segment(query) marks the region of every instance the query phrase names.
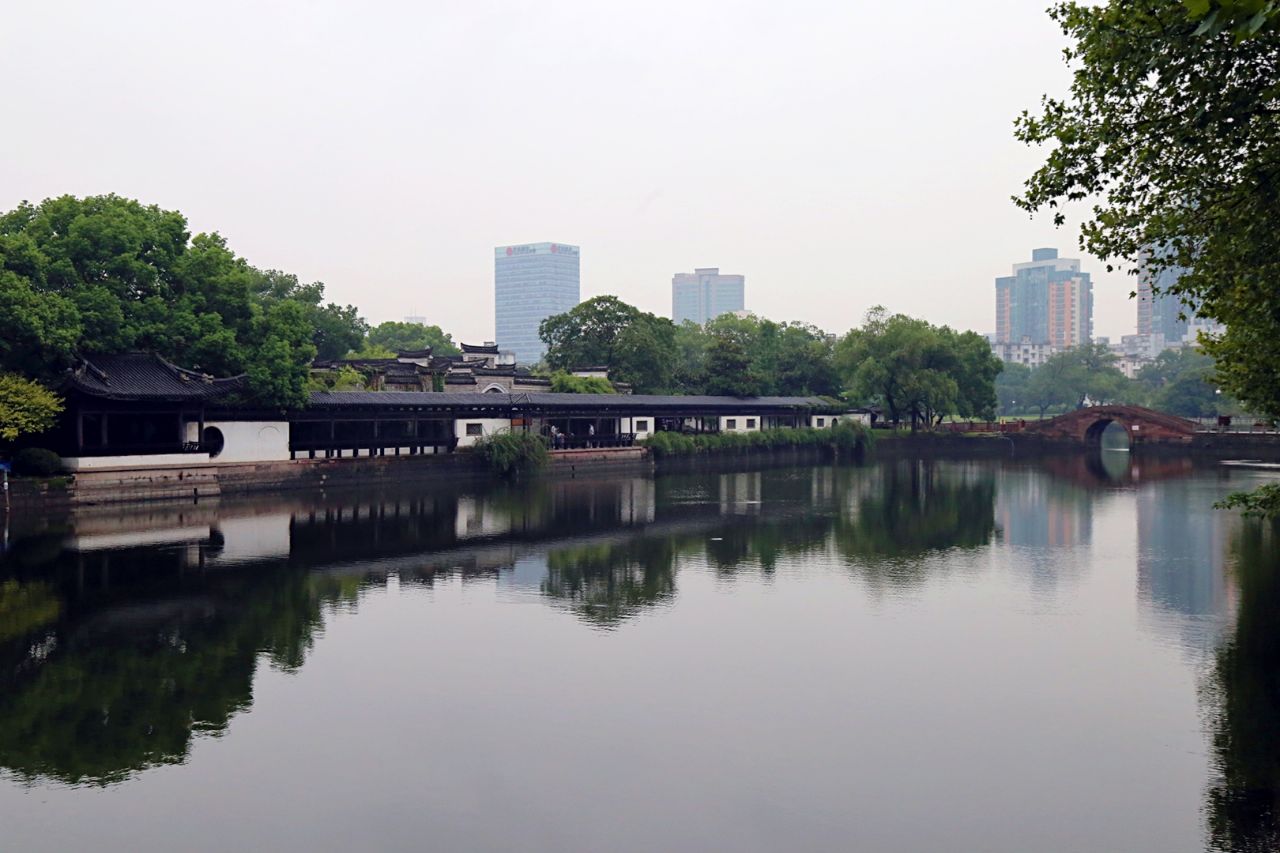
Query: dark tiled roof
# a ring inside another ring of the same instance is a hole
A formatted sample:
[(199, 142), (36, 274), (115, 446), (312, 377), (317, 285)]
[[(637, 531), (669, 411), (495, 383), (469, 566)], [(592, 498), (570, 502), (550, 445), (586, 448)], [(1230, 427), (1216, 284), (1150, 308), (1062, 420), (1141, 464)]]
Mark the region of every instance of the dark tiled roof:
[(477, 383), (475, 377), (469, 374), (463, 374), (451, 373), (445, 377), (445, 385), (473, 385)]
[(66, 375), (65, 387), (90, 396), (121, 401), (146, 401), (150, 400), (170, 402), (214, 400), (239, 389), (244, 385), (244, 375), (220, 379), (173, 365), (157, 355), (149, 353), (128, 353), (113, 355), (97, 355), (83, 361)]
[(432, 347), (416, 350), (404, 350), (397, 353), (398, 358), (414, 359), (423, 358), (429, 358), (432, 354)]
[[(311, 407), (316, 408), (335, 408), (377, 406), (421, 406), (430, 407), (475, 406), (482, 399), (484, 406), (511, 409), (586, 410), (644, 412), (751, 414), (755, 412), (809, 410), (832, 410), (830, 402), (818, 397), (768, 397), (744, 398), (705, 396), (675, 396), (616, 394), (577, 394), (534, 392), (500, 393), (380, 392), (316, 392), (311, 395)], [(453, 377), (448, 377), (445, 382), (453, 384)]]
[(460, 408), (479, 406), (509, 408), (508, 394), (481, 394), (473, 392), (452, 392), (346, 391), (342, 392), (312, 392), (309, 407), (313, 409), (325, 409), (375, 406), (379, 407), (406, 406), (436, 408)]
[(459, 345), (463, 353), (488, 354), (498, 354), (499, 350), (497, 345), (473, 345), (464, 343)]
[(755, 397), (741, 398), (721, 396), (688, 395), (581, 394), (533, 392), (533, 393), (512, 395), (514, 404), (542, 407), (605, 408), (648, 408), (674, 410), (720, 411), (728, 413), (767, 409), (793, 409), (830, 408), (829, 402), (817, 397)]

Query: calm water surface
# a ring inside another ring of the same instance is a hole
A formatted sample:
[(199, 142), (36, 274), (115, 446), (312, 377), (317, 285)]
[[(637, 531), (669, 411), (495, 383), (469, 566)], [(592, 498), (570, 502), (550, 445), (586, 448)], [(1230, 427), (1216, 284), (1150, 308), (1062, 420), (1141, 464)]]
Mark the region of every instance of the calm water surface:
[(1275, 530), (1210, 508), (1218, 496), (1257, 483), (1264, 473), (1106, 456), (1023, 465), (995, 462), (921, 462), (549, 482), (476, 491), (350, 492), (8, 521), (0, 561), (0, 848), (6, 851), (459, 850), (1259, 851), (1280, 849), (1280, 561)]

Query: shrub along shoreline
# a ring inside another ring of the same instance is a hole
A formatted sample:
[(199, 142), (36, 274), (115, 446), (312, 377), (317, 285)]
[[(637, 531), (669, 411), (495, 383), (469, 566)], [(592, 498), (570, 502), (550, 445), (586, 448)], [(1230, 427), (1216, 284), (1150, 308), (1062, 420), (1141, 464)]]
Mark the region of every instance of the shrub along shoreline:
[(832, 428), (779, 428), (748, 432), (689, 434), (670, 432), (659, 432), (640, 442), (642, 446), (648, 447), (656, 459), (668, 457), (744, 453), (762, 450), (774, 450), (794, 448), (816, 448), (829, 450), (836, 454), (861, 452), (873, 444), (871, 430), (857, 423), (842, 423)]
[[(874, 443), (871, 431), (863, 425), (855, 423), (843, 423), (831, 428), (781, 428), (747, 432), (692, 434), (659, 432), (640, 442), (640, 446), (648, 448), (655, 459), (704, 455), (729, 455), (778, 450), (810, 448), (828, 451), (837, 457), (846, 454), (851, 457), (869, 448)], [(550, 453), (547, 440), (533, 433), (507, 432), (486, 437), (475, 444), (473, 450), (496, 475), (507, 477), (543, 468), (549, 460)]]

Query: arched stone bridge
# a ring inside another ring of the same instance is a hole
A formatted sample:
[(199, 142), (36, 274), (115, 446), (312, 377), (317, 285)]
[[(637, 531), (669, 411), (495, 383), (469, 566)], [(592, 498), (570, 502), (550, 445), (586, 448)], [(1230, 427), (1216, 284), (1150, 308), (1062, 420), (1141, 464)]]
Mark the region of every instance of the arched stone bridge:
[(1078, 410), (1044, 421), (1027, 423), (1022, 433), (1029, 436), (1037, 436), (1048, 441), (1089, 445), (1099, 445), (1103, 432), (1110, 423), (1115, 423), (1125, 429), (1132, 445), (1145, 444), (1190, 444), (1196, 431), (1196, 424), (1189, 420), (1137, 406), (1096, 406)]

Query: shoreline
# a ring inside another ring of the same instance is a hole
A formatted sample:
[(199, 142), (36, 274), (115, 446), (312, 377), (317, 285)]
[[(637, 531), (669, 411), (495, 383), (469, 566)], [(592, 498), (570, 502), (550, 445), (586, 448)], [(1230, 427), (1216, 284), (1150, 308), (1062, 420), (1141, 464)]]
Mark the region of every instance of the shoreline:
[[(292, 460), (283, 462), (202, 464), (156, 468), (107, 468), (39, 479), (11, 478), (8, 511), (15, 514), (100, 505), (127, 506), (166, 502), (192, 504), (219, 498), (294, 492), (302, 490), (439, 484), (446, 486), (501, 480), (472, 453)], [(747, 464), (781, 465), (911, 458), (1006, 458), (1026, 460), (1090, 455), (1097, 450), (1023, 434), (876, 434), (873, 443), (843, 456), (824, 446), (768, 447), (737, 447), (692, 454), (658, 456), (648, 447), (554, 450), (546, 467), (527, 476), (553, 478), (612, 473), (685, 471), (709, 468), (731, 468)], [(1135, 458), (1181, 458), (1210, 461), (1237, 460), (1280, 461), (1280, 441), (1274, 436), (1230, 434), (1203, 434), (1184, 445), (1143, 445), (1131, 449)]]

